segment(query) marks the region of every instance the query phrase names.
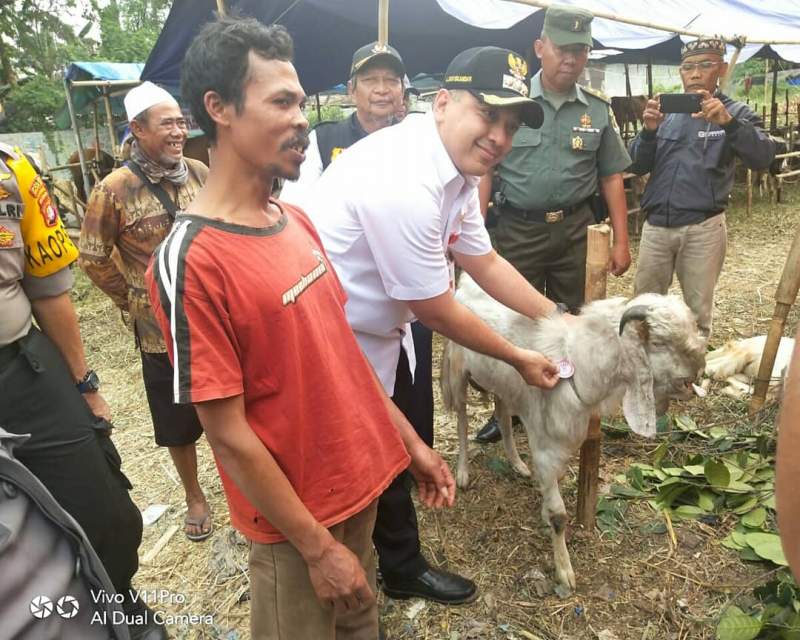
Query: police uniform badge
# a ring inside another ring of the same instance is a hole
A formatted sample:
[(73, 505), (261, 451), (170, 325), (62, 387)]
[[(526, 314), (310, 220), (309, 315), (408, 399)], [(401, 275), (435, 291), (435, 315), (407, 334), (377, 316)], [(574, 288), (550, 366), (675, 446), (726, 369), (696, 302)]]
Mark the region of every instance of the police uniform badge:
[(13, 247), (14, 244), (15, 234), (12, 230), (0, 224), (0, 248), (8, 248)]
[(573, 151), (574, 150), (582, 150), (583, 148), (583, 138), (580, 136), (574, 136), (571, 141)]
[(585, 112), (581, 117), (580, 119), (580, 123), (581, 127), (586, 128), (587, 128), (591, 127), (592, 121), (592, 120), (588, 113)]

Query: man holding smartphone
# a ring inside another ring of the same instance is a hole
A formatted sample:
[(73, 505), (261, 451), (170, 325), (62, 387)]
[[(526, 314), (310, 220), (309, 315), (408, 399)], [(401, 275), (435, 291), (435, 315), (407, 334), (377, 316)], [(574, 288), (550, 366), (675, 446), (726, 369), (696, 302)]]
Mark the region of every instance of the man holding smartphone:
[(724, 40), (716, 38), (700, 38), (683, 45), (680, 72), (685, 94), (697, 94), (699, 101), (691, 108), (677, 97), (649, 99), (643, 114), (644, 127), (630, 145), (630, 154), (634, 161), (629, 170), (640, 175), (651, 174), (641, 202), (646, 218), (641, 237), (638, 268), (635, 280), (635, 295), (646, 292), (666, 293), (676, 272), (686, 302), (697, 318), (699, 329), (707, 341), (711, 331), (714, 291), (724, 260), (727, 242), (725, 211), (734, 181), (735, 159), (739, 157), (746, 167), (756, 170), (766, 169), (774, 159), (775, 143), (763, 129), (763, 123), (749, 107), (722, 94), (717, 82), (727, 71)]

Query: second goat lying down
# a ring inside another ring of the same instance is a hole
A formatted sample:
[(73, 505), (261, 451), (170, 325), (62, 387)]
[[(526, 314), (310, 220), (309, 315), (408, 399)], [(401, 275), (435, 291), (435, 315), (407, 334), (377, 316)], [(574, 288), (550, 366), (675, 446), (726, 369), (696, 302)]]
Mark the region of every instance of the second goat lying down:
[(704, 351), (693, 315), (680, 298), (647, 293), (630, 300), (616, 298), (590, 303), (569, 325), (560, 315), (534, 321), (505, 307), (487, 295), (465, 273), (455, 296), (494, 329), (518, 346), (539, 351), (555, 361), (566, 359), (574, 366), (574, 375), (548, 392), (528, 385), (511, 366), (448, 341), (442, 360), (441, 382), (444, 406), (458, 413), (459, 453), (456, 483), (464, 489), (469, 483), (467, 452), (467, 388), (469, 383), (495, 395), (496, 410), (507, 455), (513, 467), (525, 477), (531, 474), (518, 454), (511, 431), (511, 415), (518, 415), (526, 428), (534, 470), (542, 496), (542, 517), (551, 530), (556, 580), (563, 585), (575, 588), (575, 578), (565, 541), (566, 510), (558, 486), (570, 458), (586, 438), (589, 414), (607, 415), (615, 412), (621, 404), (628, 424), (637, 433), (650, 437), (656, 433), (656, 411), (664, 412), (671, 398), (690, 398), (693, 384), (704, 367)]

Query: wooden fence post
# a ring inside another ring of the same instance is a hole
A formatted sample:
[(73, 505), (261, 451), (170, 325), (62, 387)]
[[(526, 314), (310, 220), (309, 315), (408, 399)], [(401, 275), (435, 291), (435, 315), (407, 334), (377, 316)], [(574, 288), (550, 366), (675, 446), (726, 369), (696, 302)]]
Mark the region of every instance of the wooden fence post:
[[(581, 448), (578, 484), (577, 514), (579, 523), (586, 529), (593, 529), (595, 522), (602, 434), (600, 428), (600, 418), (594, 415), (590, 417), (587, 437)], [(586, 302), (605, 298), (606, 293), (611, 231), (607, 224), (588, 226), (585, 296)]]
[(754, 390), (750, 405), (750, 413), (756, 413), (764, 404), (777, 352), (784, 330), (788, 313), (795, 301), (800, 287), (800, 227), (798, 227), (784, 267), (775, 297), (776, 301), (775, 309), (768, 333), (757, 376), (754, 385)]

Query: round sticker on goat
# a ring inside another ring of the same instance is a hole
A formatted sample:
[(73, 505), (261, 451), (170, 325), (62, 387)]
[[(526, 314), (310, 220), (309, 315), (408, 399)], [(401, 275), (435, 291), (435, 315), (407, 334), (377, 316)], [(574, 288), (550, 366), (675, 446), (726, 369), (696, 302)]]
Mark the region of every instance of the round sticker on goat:
[(558, 361), (557, 365), (559, 378), (563, 379), (567, 379), (573, 376), (575, 371), (574, 365), (567, 359), (565, 358)]

